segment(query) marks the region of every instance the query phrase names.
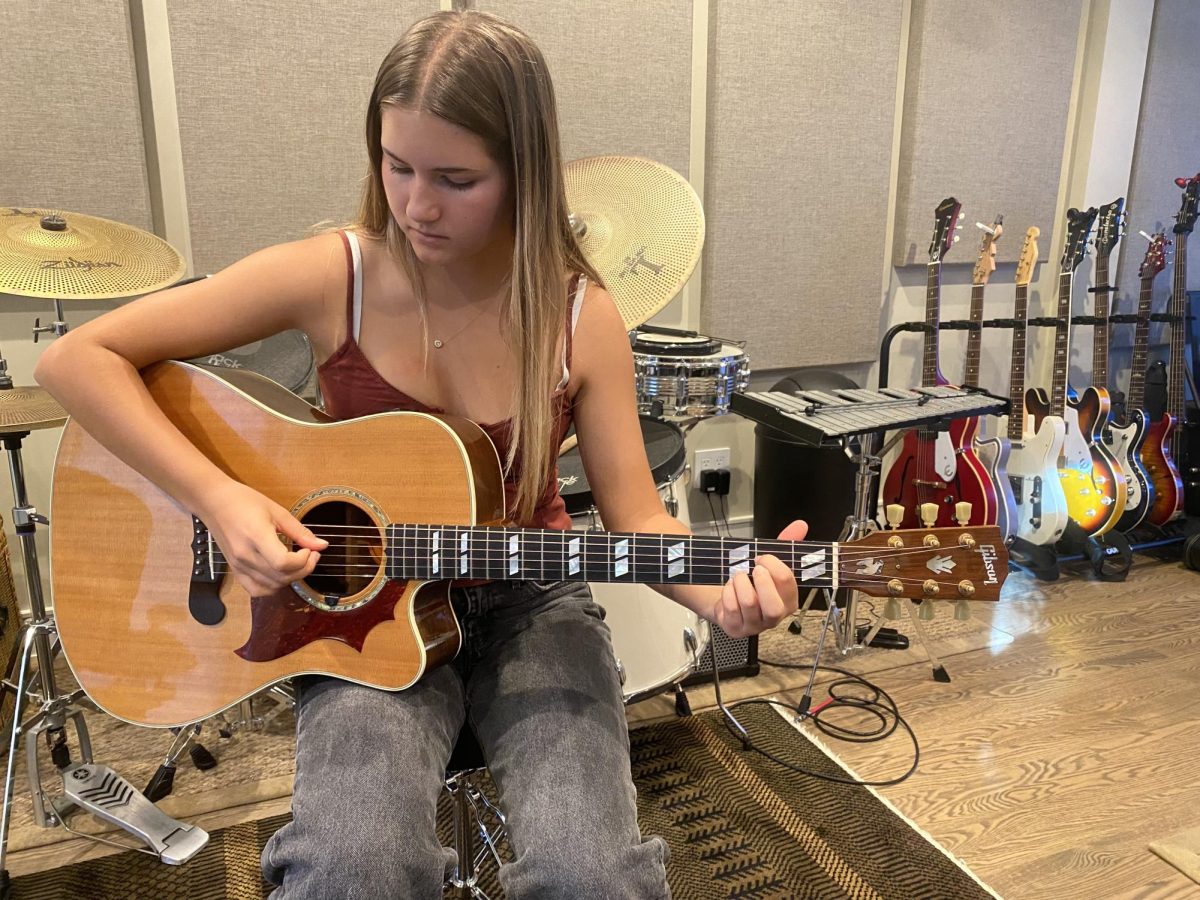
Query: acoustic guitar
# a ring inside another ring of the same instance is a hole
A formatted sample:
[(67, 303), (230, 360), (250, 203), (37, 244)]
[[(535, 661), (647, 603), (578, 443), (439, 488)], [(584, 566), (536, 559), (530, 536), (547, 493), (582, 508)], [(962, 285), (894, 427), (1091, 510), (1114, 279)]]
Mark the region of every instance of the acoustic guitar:
[(805, 587), (857, 589), (878, 597), (995, 600), (1006, 574), (1007, 553), (994, 526), (876, 533), (846, 545), (670, 535), (525, 529), (506, 526), (501, 464), (485, 432), (467, 419), (397, 411), (336, 423), (270, 380), (237, 369), (218, 375), (185, 363), (167, 361), (142, 372), (150, 395), (174, 425), (219, 468), (284, 506), (318, 535), (331, 541), (312, 576), (265, 596), (249, 597), (229, 569), (207, 526), (69, 421), (62, 435), (53, 480), (52, 575), (58, 627), (64, 653), (79, 683), (99, 706), (118, 718), (141, 725), (175, 726), (207, 718), (281, 680), (304, 673), (321, 673), (384, 689), (402, 690), (457, 654), (462, 639), (448, 593), (451, 579), (723, 584), (735, 571), (750, 571), (758, 554), (777, 553)]

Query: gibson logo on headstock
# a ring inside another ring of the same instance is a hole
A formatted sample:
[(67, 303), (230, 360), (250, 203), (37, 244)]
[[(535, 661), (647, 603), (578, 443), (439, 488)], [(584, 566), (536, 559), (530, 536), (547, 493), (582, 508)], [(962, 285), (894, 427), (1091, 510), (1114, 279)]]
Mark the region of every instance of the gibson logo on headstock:
[(987, 574), (984, 584), (996, 584), (998, 581), (995, 566), (997, 559), (997, 554), (994, 546), (990, 545), (982, 545), (978, 548)]
[(44, 260), (41, 267), (44, 271), (49, 269), (58, 270), (73, 270), (78, 269), (88, 271), (99, 268), (106, 268), (121, 267), (120, 263), (113, 261), (101, 261), (79, 260), (72, 257), (61, 260)]

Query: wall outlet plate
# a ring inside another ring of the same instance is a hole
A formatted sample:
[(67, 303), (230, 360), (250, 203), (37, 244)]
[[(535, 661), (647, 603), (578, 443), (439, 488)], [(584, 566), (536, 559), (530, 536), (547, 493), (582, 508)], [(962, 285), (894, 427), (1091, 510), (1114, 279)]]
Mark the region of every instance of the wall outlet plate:
[(731, 468), (731, 455), (730, 448), (699, 449), (695, 451), (694, 461), (694, 470), (696, 474), (706, 471)]

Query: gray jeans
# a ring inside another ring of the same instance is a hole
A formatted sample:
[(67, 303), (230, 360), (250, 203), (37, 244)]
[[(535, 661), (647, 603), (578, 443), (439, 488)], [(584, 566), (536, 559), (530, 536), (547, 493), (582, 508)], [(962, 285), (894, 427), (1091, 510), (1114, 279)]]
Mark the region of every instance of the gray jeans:
[(291, 822), (269, 839), (261, 859), (266, 879), (279, 885), (272, 900), (337, 900), (354, 898), (431, 900), (442, 897), (443, 878), (455, 855), (439, 844), (435, 831), (436, 804), (451, 750), (466, 716), (470, 719), (498, 788), (515, 860), (501, 867), (499, 878), (508, 899), (669, 898), (665, 869), (667, 846), (661, 838), (642, 839), (638, 828), (626, 722), (609, 630), (587, 586), (567, 583), (497, 582), (451, 590), (465, 645), (454, 663), (431, 671), (406, 692), (387, 692), (329, 678), (303, 678), (297, 712), (297, 758)]

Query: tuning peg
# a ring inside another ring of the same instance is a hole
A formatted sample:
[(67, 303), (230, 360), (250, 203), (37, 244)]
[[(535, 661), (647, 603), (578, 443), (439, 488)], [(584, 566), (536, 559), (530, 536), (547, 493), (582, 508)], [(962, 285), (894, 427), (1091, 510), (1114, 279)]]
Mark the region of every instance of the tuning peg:
[(930, 599), (926, 599), (921, 602), (918, 611), (918, 618), (925, 621), (933, 620), (936, 616), (936, 611), (934, 602)]
[(888, 504), (885, 508), (885, 515), (889, 527), (893, 529), (898, 529), (902, 523), (905, 516), (905, 508), (899, 504)]
[(921, 504), (919, 514), (922, 524), (926, 527), (933, 527), (937, 520), (939, 508), (936, 503), (929, 502)]
[(958, 501), (955, 506), (955, 518), (960, 526), (966, 526), (969, 522), (972, 511), (972, 503), (965, 501)]
[(1190, 179), (1182, 177), (1179, 177), (1174, 180), (1177, 187), (1182, 188), (1186, 187), (1188, 184)]
[(895, 620), (901, 618), (902, 614), (900, 603), (896, 597), (889, 597), (885, 604), (884, 613), (884, 618), (888, 620)]
[(953, 243), (958, 243), (960, 239), (960, 235), (956, 233), (953, 237)]
[(954, 618), (959, 621), (968, 621), (971, 617), (971, 611), (969, 603), (965, 597), (955, 602)]
[(990, 235), (994, 235), (996, 230), (980, 222), (976, 222), (976, 227), (982, 230), (986, 233)]
[(1149, 234), (1143, 230), (1139, 230), (1138, 234), (1148, 241), (1153, 242), (1154, 239), (1152, 235)]

